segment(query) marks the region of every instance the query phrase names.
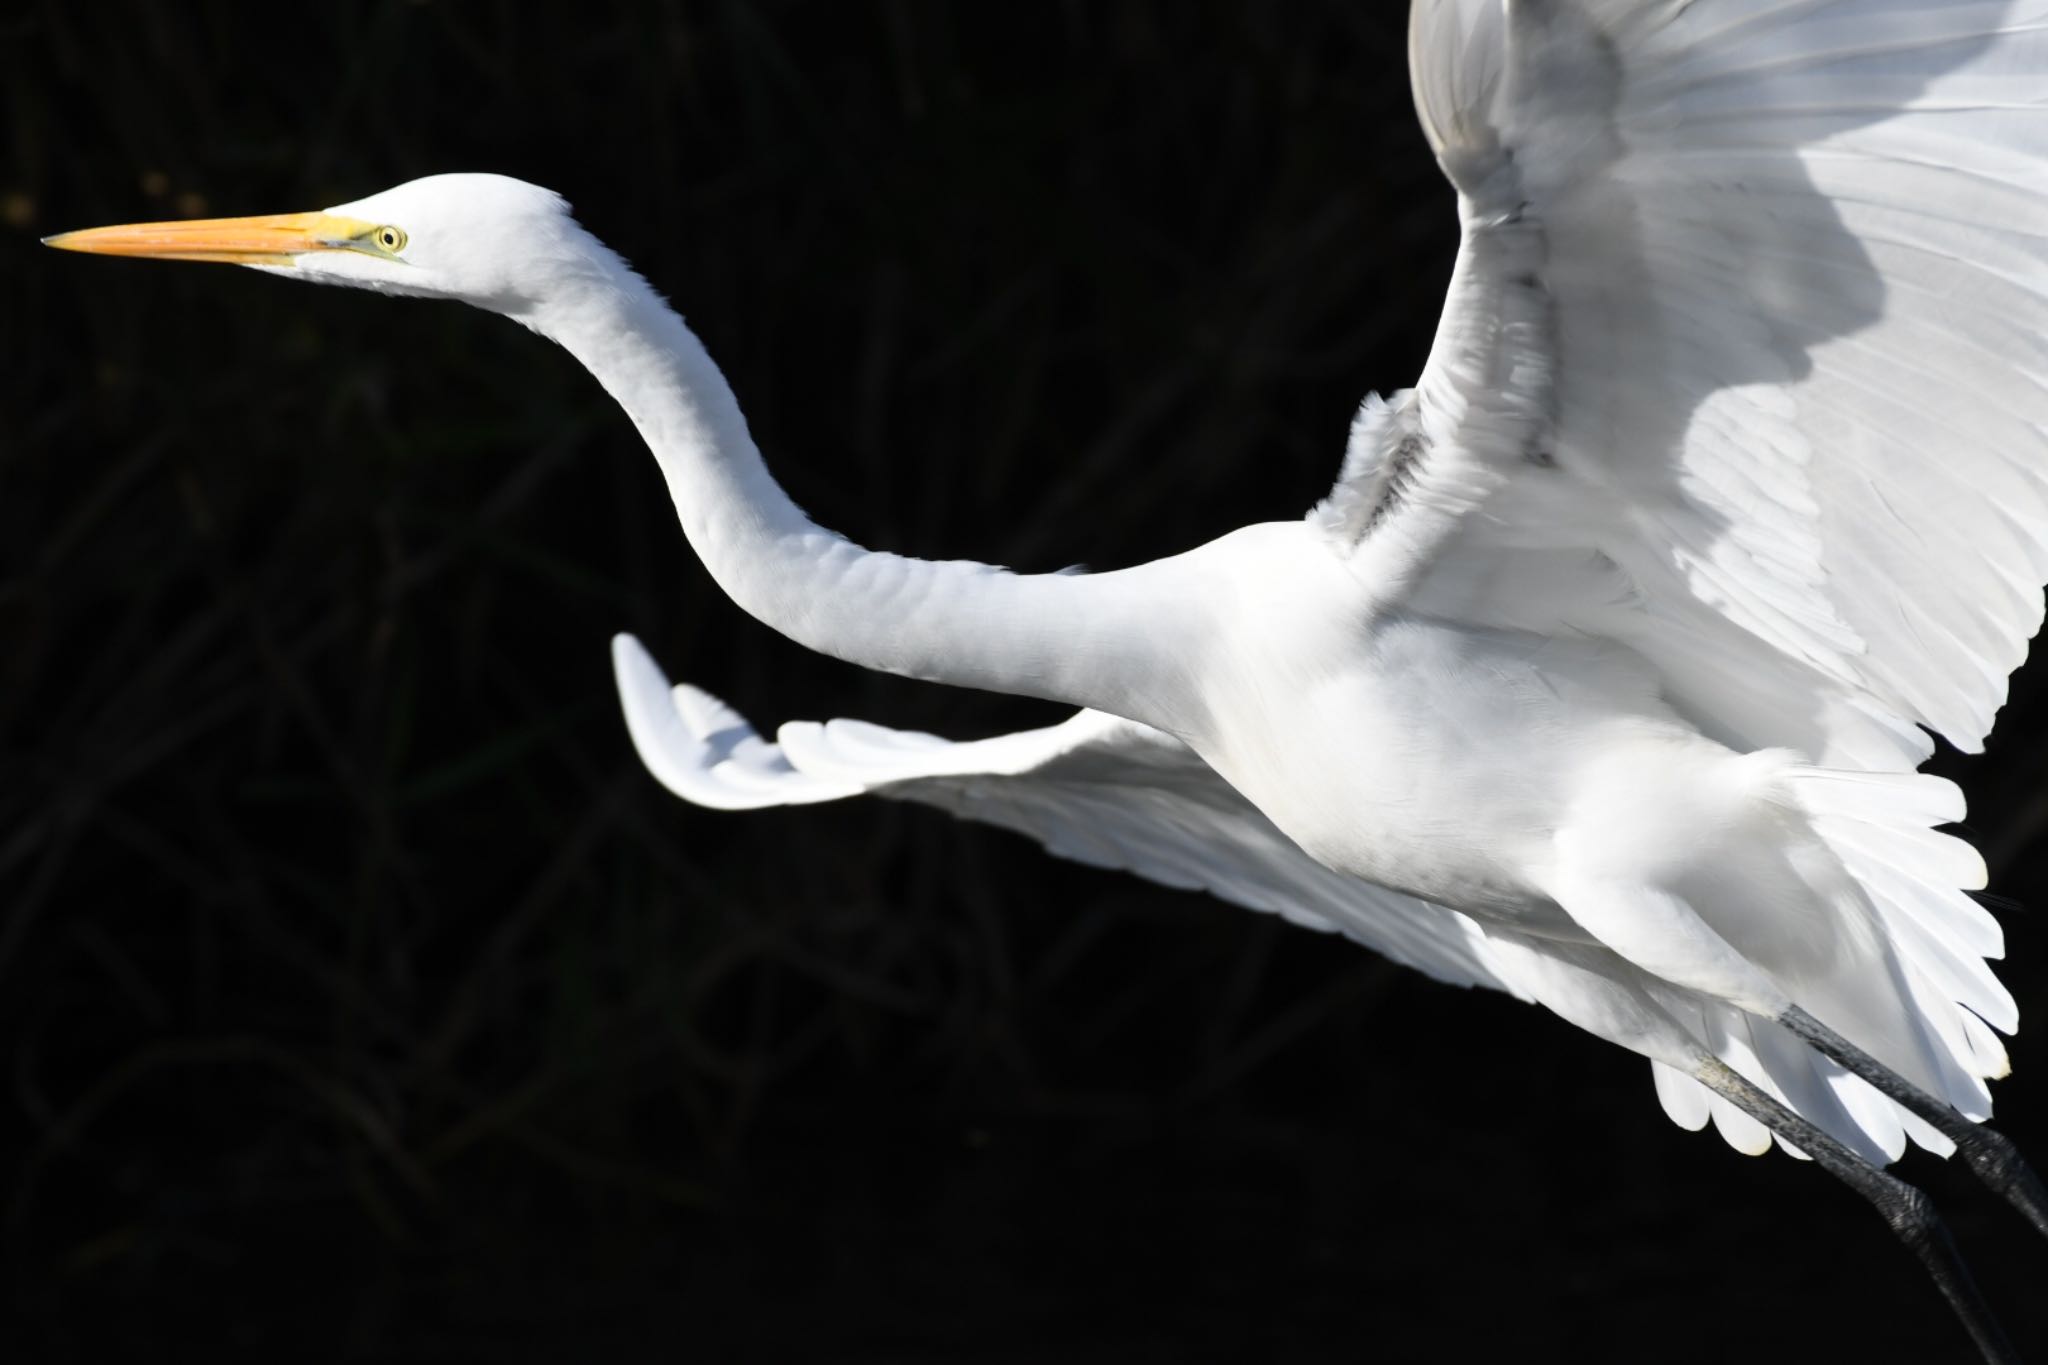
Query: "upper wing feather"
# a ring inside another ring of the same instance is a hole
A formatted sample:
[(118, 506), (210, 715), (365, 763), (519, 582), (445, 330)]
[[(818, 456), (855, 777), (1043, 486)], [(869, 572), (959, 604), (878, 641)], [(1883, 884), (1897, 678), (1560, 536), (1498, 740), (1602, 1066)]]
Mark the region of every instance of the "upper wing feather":
[(633, 636), (614, 639), (614, 663), (629, 731), (646, 766), (666, 787), (695, 804), (730, 809), (813, 802), (867, 793), (920, 802), (1027, 834), (1057, 855), (1098, 866), (1127, 870), (1171, 886), (1199, 890), (1321, 930), (1343, 932), (1398, 962), (1454, 984), (1490, 986), (1519, 995), (1480, 930), (1461, 914), (1335, 873), (1307, 856), (1188, 748), (1162, 731), (1088, 710), (1057, 726), (963, 744), (849, 720), (785, 723), (770, 744), (727, 706), (688, 684), (673, 687)]
[(1416, 393), (1358, 429), (1346, 468), (1355, 550), (1418, 609), (1471, 622), (1622, 637), (1659, 665), (1677, 701), (1710, 733), (1747, 748), (1790, 744), (1833, 766), (1912, 767), (1929, 751), (1923, 724), (1967, 750), (1979, 747), (2042, 615), (2048, 549), (2048, 0), (1417, 0), (1411, 24), (1411, 63), (1421, 121), (1460, 197), (1465, 239), (1436, 347)]

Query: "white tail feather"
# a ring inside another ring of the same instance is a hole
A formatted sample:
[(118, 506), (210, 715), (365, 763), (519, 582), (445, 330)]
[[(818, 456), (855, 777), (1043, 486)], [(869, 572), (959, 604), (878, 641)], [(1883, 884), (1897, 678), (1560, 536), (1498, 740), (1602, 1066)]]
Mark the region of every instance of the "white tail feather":
[[(1997, 956), (2004, 942), (1995, 920), (1959, 888), (1983, 885), (1983, 860), (1970, 845), (1931, 827), (1962, 818), (1964, 802), (1952, 782), (1922, 774), (1874, 773), (1795, 767), (1783, 771), (1788, 790), (1874, 912), (1898, 995), (1896, 1007), (1924, 1045), (1915, 1057), (1865, 1043), (1869, 1051), (1970, 1118), (1984, 1118), (1991, 1109), (1986, 1080), (2004, 1074), (2004, 1049), (1987, 1023), (2010, 1033), (2018, 1021), (2012, 996), (1991, 973), (1984, 959)], [(1953, 1146), (1921, 1121), (1829, 1063), (1815, 1069), (1840, 1105), (1832, 1117), (1801, 1110), (1839, 1137), (1842, 1117), (1852, 1121), (1869, 1144), (1895, 1157), (1906, 1139), (1944, 1156)], [(1773, 1058), (1766, 1063), (1781, 1084), (1790, 1062)], [(1880, 992), (1885, 982), (1865, 983)]]

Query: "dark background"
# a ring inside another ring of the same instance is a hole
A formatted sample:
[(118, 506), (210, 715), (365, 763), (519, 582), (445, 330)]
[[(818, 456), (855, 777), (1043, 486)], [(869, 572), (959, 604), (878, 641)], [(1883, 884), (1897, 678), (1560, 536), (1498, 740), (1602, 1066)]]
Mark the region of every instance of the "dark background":
[[(1051, 718), (1050, 708), (878, 678), (804, 654), (722, 601), (685, 549), (653, 463), (595, 385), (561, 352), (480, 312), (291, 286), (245, 272), (54, 256), (35, 236), (106, 221), (321, 207), (440, 169), (501, 170), (556, 188), (686, 311), (730, 376), (778, 475), (821, 521), (878, 547), (1044, 568), (1127, 564), (1306, 507), (1328, 487), (1359, 394), (1412, 380), (1425, 353), (1456, 232), (1408, 105), (1399, 4), (823, 3), (637, 6), (29, 4), (0, 19), (0, 1170), (9, 1358), (640, 1359), (875, 1361), (1882, 1358), (1967, 1359), (1960, 1330), (1864, 1204), (1807, 1165), (1742, 1158), (1661, 1118), (1641, 1062), (1513, 1001), (1440, 987), (1346, 945), (1203, 899), (1055, 862), (1015, 837), (876, 801), (734, 817), (684, 807), (641, 772), (616, 714), (605, 642), (621, 627), (760, 723), (845, 713), (964, 737)], [(2044, 904), (2041, 673), (2022, 673), (1989, 757), (1939, 765), (1965, 783), (1998, 891)], [(2016, 1338), (2048, 1355), (2048, 1248), (1955, 1170), (1915, 1155)], [(2029, 1024), (2000, 1097), (2003, 1126), (2048, 1158), (2047, 933), (2017, 906), (2006, 973)]]

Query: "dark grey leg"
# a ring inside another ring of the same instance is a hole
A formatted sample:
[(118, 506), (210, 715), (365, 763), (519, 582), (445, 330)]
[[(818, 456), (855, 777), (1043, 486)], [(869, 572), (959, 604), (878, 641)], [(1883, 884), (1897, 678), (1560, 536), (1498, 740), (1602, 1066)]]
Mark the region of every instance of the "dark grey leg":
[(1908, 1082), (1795, 1005), (1778, 1020), (1823, 1055), (1852, 1072), (1953, 1140), (1970, 1168), (1983, 1183), (2020, 1211), (2037, 1230), (2048, 1236), (2048, 1192), (2007, 1137), (1966, 1118), (1940, 1100)]
[(1859, 1157), (1720, 1062), (1709, 1060), (1697, 1074), (1699, 1080), (1808, 1155), (1819, 1165), (1863, 1195), (1877, 1208), (1893, 1231), (1922, 1262), (1990, 1365), (2020, 1365), (2017, 1354), (1979, 1293), (1966, 1266), (1927, 1195)]

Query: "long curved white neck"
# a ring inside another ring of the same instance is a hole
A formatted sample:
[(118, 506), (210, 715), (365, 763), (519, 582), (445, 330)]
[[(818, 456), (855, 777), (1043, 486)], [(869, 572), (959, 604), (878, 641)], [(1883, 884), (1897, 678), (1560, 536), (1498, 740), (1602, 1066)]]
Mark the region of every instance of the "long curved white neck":
[(768, 473), (734, 395), (702, 344), (657, 294), (610, 251), (588, 237), (589, 267), (513, 316), (562, 344), (585, 365), (634, 421), (665, 474), (684, 534), (721, 588), (754, 617), (800, 643), (852, 663), (916, 678), (1064, 701), (1171, 723), (1143, 687), (1172, 601), (1152, 566), (1101, 575), (1019, 575), (971, 561), (931, 562), (867, 550), (812, 523)]

